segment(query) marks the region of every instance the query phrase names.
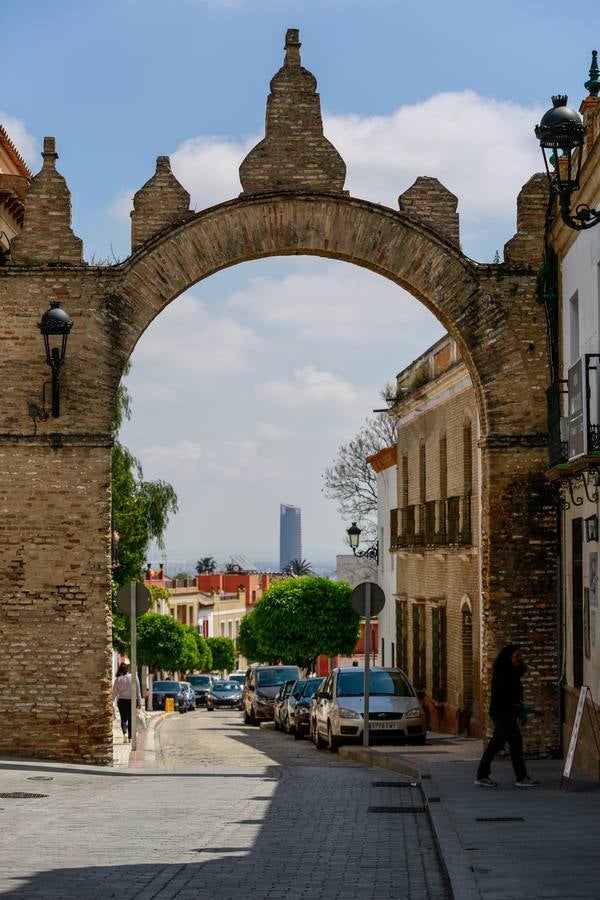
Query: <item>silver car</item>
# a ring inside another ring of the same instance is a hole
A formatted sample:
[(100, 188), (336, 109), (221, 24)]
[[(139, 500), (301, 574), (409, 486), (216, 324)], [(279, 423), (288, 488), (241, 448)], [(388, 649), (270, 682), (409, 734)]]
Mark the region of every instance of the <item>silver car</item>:
[[(318, 749), (327, 746), (334, 753), (343, 742), (354, 742), (362, 739), (363, 731), (364, 685), (364, 668), (335, 668), (327, 677), (325, 683), (314, 698), (313, 740)], [(426, 739), (426, 721), (414, 690), (403, 671), (396, 668), (372, 668), (370, 673), (369, 732), (370, 739), (400, 740), (423, 744)]]

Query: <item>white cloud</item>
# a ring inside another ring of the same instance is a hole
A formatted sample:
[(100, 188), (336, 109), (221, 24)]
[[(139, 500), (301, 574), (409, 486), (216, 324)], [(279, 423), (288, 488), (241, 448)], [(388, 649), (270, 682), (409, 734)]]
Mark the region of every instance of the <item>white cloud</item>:
[(249, 151), (261, 138), (253, 135), (241, 143), (228, 138), (207, 136), (193, 138), (185, 141), (171, 156), (172, 172), (191, 195), (191, 207), (200, 210), (236, 197), (241, 191), (238, 170), (241, 163)]
[(321, 343), (338, 342), (364, 344), (365, 336), (371, 333), (379, 344), (390, 343), (397, 347), (399, 334), (406, 342), (416, 337), (431, 320), (430, 314), (405, 291), (392, 283), (363, 269), (343, 263), (337, 264), (311, 260), (301, 272), (294, 272), (281, 278), (251, 277), (243, 287), (233, 292), (228, 302), (228, 307), (249, 313), (262, 323), (292, 330), (299, 338)]
[(151, 365), (154, 374), (159, 370), (185, 374), (200, 381), (232, 377), (251, 370), (254, 366), (254, 359), (264, 348), (264, 340), (250, 328), (229, 317), (219, 315), (207, 310), (202, 302), (189, 292), (174, 301), (160, 316), (155, 325), (151, 325), (136, 349), (136, 360)]
[(7, 114), (0, 110), (0, 122), (3, 126), (12, 142), (27, 164), (34, 173), (41, 167), (40, 152), (38, 141), (29, 133), (25, 124), (22, 120)]
[(256, 433), (258, 437), (264, 440), (278, 442), (286, 439), (290, 434), (290, 429), (281, 425), (269, 422), (258, 422), (256, 426)]
[[(540, 166), (539, 147), (533, 135), (533, 127), (545, 111), (540, 107), (525, 107), (511, 101), (500, 101), (480, 96), (473, 91), (437, 94), (422, 102), (400, 107), (392, 115), (368, 117), (324, 115), (325, 132), (347, 163), (347, 187), (351, 194), (396, 208), (398, 195), (408, 188), (420, 174), (436, 177), (459, 198), (459, 209), (466, 232), (472, 232), (484, 223), (501, 222), (504, 228), (511, 228), (516, 218), (515, 201), (521, 187)], [(509, 229), (502, 241), (513, 235)]]
[(143, 466), (147, 466), (156, 471), (168, 471), (175, 467), (195, 465), (206, 458), (206, 451), (202, 444), (188, 440), (184, 440), (176, 444), (169, 446), (156, 444), (143, 448), (140, 452), (140, 456)]
[(359, 400), (359, 393), (349, 382), (330, 372), (320, 371), (310, 365), (295, 370), (292, 379), (277, 379), (264, 383), (257, 388), (258, 397), (279, 406), (294, 409), (308, 409), (320, 412), (325, 408), (334, 411), (338, 409), (355, 409)]

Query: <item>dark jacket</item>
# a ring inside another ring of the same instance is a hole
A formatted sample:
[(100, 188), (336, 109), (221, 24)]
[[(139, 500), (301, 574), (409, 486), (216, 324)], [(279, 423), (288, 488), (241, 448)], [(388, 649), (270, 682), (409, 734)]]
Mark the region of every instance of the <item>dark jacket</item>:
[(495, 671), (492, 676), (491, 699), (489, 710), (490, 717), (493, 719), (510, 717), (516, 719), (520, 715), (523, 705), (523, 689), (521, 681), (522, 672), (519, 668), (512, 666), (509, 670)]

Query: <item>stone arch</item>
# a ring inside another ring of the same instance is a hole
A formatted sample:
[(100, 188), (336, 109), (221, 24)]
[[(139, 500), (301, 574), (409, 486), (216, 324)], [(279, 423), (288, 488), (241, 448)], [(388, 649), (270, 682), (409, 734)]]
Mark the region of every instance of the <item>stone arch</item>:
[[(400, 198), (399, 211), (348, 196), (343, 187), (345, 164), (323, 135), (315, 78), (300, 65), (298, 33), (292, 29), (286, 39), (286, 61), (271, 82), (265, 139), (248, 156), (240, 169), (243, 195), (194, 215), (187, 208), (187, 194), (172, 176), (166, 157), (160, 157), (156, 175), (136, 194), (132, 218), (134, 255), (118, 266), (84, 266), (81, 243), (70, 230), (70, 194), (55, 166), (57, 155), (53, 139), (45, 140), (43, 170), (33, 178), (24, 206), (24, 230), (12, 241), (10, 265), (0, 267), (0, 302), (5, 352), (0, 357), (4, 401), (0, 410), (0, 537), (4, 560), (0, 572), (0, 640), (6, 677), (0, 686), (0, 753), (105, 763), (113, 761), (110, 692), (110, 432), (112, 403), (126, 361), (150, 322), (186, 289), (224, 268), (268, 256), (317, 255), (359, 265), (394, 282), (427, 306), (456, 340), (475, 387), (481, 423), (482, 490), (481, 581), (484, 676), (497, 640), (509, 632), (527, 645), (535, 623), (535, 642), (526, 646), (533, 670), (548, 673), (533, 686), (533, 705), (555, 710), (554, 509), (545, 481), (547, 365), (544, 315), (537, 301), (534, 269), (539, 264), (546, 193), (541, 176), (534, 176), (521, 192), (518, 234), (506, 245), (503, 265), (478, 265), (459, 251), (456, 198), (433, 178), (419, 178)], [(61, 418), (30, 417), (48, 373), (36, 323), (54, 297), (62, 301), (74, 322), (67, 361), (61, 373)], [(556, 719), (548, 731), (548, 719), (528, 730), (531, 751), (552, 752), (559, 738)], [(35, 693), (47, 690), (48, 672), (55, 673), (51, 705), (37, 705)], [(80, 702), (74, 711), (71, 696), (76, 692)], [(57, 677), (68, 668), (68, 680)]]

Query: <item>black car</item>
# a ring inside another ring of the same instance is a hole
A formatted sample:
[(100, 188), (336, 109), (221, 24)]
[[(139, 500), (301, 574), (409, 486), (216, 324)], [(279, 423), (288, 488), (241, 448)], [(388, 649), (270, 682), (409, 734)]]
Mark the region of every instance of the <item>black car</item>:
[(310, 727), (310, 713), (311, 699), (325, 680), (323, 677), (313, 677), (303, 681), (300, 695), (297, 700), (293, 712), (294, 736), (296, 740), (302, 739), (304, 735), (309, 733)]
[(196, 675), (188, 675), (187, 681), (192, 687), (194, 691), (196, 700), (196, 706), (202, 705), (206, 705), (208, 695), (212, 687), (215, 680), (211, 675), (205, 674), (200, 674)]
[(189, 696), (187, 690), (182, 683), (171, 680), (166, 680), (162, 681), (155, 681), (152, 686), (152, 706), (153, 710), (158, 710), (165, 709), (165, 702), (168, 697), (174, 699), (174, 710), (184, 712), (189, 708)]
[(228, 680), (222, 680), (214, 683), (207, 697), (207, 711), (213, 711), (219, 708), (242, 709), (242, 688), (237, 682)]

